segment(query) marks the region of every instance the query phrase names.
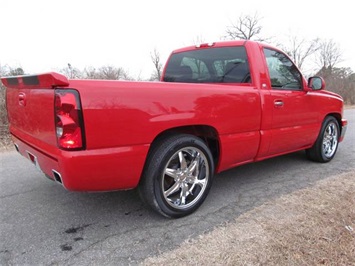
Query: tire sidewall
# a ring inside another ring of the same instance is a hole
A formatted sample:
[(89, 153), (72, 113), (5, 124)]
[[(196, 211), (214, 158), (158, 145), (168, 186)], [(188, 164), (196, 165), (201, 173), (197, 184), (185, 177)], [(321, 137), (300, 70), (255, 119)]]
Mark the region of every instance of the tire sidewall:
[[(150, 177), (154, 178), (153, 182), (154, 192), (156, 203), (164, 214), (170, 217), (176, 217), (174, 218), (185, 216), (195, 211), (203, 202), (206, 198), (212, 184), (212, 180), (214, 172), (214, 167), (212, 157), (212, 155), (210, 151), (203, 141), (196, 137), (187, 135), (184, 135), (179, 138), (172, 141), (167, 146), (157, 150), (157, 159), (159, 162), (159, 166), (154, 169), (151, 174)], [(201, 196), (197, 202), (191, 206), (185, 209), (178, 209), (173, 207), (167, 203), (163, 194), (162, 181), (164, 175), (165, 169), (169, 161), (176, 152), (187, 147), (191, 147), (198, 148), (202, 152), (203, 152), (208, 162), (209, 170), (209, 175), (206, 187)]]
[[(326, 118), (323, 124), (321, 134), (319, 139), (318, 140), (318, 146), (321, 158), (324, 162), (328, 162), (333, 159), (337, 151), (339, 143), (339, 139), (340, 133), (339, 125), (337, 121), (334, 117), (329, 116), (329, 117)], [(334, 152), (331, 157), (326, 156), (324, 152), (323, 145), (324, 136), (326, 132), (326, 128), (332, 123), (334, 123), (336, 127), (337, 133), (337, 140), (336, 147)]]

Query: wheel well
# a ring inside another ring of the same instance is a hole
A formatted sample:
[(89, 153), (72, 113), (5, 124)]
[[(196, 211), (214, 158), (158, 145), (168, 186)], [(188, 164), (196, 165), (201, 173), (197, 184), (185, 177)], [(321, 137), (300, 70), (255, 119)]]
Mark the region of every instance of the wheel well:
[(331, 116), (335, 118), (337, 120), (340, 132), (341, 135), (342, 126), (340, 125), (342, 125), (341, 116), (339, 113), (331, 113), (329, 114), (325, 117)]
[(188, 134), (193, 135), (199, 138), (206, 143), (210, 150), (212, 154), (216, 168), (219, 160), (220, 150), (218, 134), (215, 128), (210, 126), (202, 125), (195, 125), (191, 126), (186, 126), (174, 128), (161, 132), (153, 141), (151, 145), (151, 150), (155, 143), (160, 142), (163, 138), (167, 138), (170, 136), (178, 134)]

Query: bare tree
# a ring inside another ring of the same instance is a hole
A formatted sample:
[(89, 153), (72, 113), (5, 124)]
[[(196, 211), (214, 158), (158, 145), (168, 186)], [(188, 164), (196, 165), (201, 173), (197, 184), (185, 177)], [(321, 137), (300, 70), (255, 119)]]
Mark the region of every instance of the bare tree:
[[(5, 66), (4, 66), (0, 64), (0, 77), (7, 75), (6, 74), (6, 70)], [(1, 86), (1, 82), (0, 84)]]
[(119, 80), (121, 76), (121, 68), (117, 68), (113, 66), (109, 66), (103, 66), (98, 69), (100, 79), (113, 80)]
[(93, 67), (88, 67), (84, 68), (83, 74), (83, 78), (86, 79), (96, 79), (115, 80), (131, 80), (131, 79), (128, 74), (123, 68), (119, 67), (115, 67), (110, 65), (106, 65), (101, 67), (97, 69)]
[(342, 53), (340, 49), (336, 43), (331, 39), (327, 40), (325, 40), (321, 42), (317, 56), (317, 61), (318, 65), (322, 68), (326, 68), (332, 70), (336, 65), (342, 61)]
[(151, 58), (153, 65), (154, 63), (155, 70), (153, 74), (151, 76), (150, 80), (160, 80), (161, 78), (162, 70), (162, 66), (163, 66), (161, 62), (160, 54), (157, 50), (156, 47), (153, 52), (151, 54)]
[(127, 71), (122, 68), (120, 68), (121, 70), (120, 80), (124, 80), (129, 81), (135, 80), (135, 78), (130, 75), (128, 71)]
[(9, 76), (13, 76), (24, 75), (25, 73), (23, 69), (21, 67), (13, 68), (10, 67), (9, 70), (8, 74)]
[(255, 40), (256, 41), (266, 41), (266, 39), (259, 36), (262, 30), (262, 27), (260, 23), (261, 18), (259, 17), (257, 13), (256, 12), (253, 16), (249, 15), (242, 15), (238, 18), (237, 22), (232, 24), (231, 26), (227, 27), (226, 34), (225, 38), (234, 40), (235, 39)]
[(289, 45), (285, 46), (286, 45), (281, 45), (282, 49), (290, 56), (293, 61), (298, 67), (298, 68), (302, 69), (303, 66), (305, 61), (312, 55), (316, 53), (319, 49), (320, 45), (320, 39), (318, 38), (309, 41), (304, 38), (301, 38), (295, 35), (289, 37)]
[(19, 67), (13, 67), (6, 65), (1, 65), (0, 63), (0, 77), (3, 76), (13, 76), (24, 75), (25, 73), (22, 67), (18, 66)]
[(82, 78), (82, 74), (80, 70), (79, 69), (74, 67), (69, 63), (68, 62), (67, 67), (61, 69), (58, 71), (67, 77), (67, 78), (71, 79), (75, 79)]
[(87, 67), (85, 67), (83, 71), (83, 78), (86, 79), (100, 79), (99, 74), (96, 68), (95, 68), (91, 66)]

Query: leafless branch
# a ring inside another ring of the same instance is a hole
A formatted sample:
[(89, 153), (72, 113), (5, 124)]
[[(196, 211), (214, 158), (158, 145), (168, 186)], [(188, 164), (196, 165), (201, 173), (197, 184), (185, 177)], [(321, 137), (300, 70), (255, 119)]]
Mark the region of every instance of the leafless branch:
[(238, 18), (237, 22), (228, 27), (227, 28), (226, 32), (227, 34), (226, 38), (229, 39), (241, 39), (250, 40), (261, 41), (265, 41), (268, 39), (260, 37), (260, 34), (262, 30), (262, 27), (260, 23), (260, 19), (257, 13), (255, 13), (254, 16), (248, 15), (242, 15)]
[(320, 44), (320, 39), (318, 38), (308, 41), (304, 38), (299, 38), (298, 36), (294, 35), (295, 36), (290, 36), (289, 40), (289, 44), (288, 46), (282, 45), (282, 49), (288, 54), (296, 65), (301, 69), (304, 64), (304, 62), (319, 50)]
[(325, 68), (333, 69), (336, 65), (342, 61), (342, 53), (340, 49), (336, 43), (331, 39), (327, 40), (325, 40), (320, 43), (320, 47), (317, 59), (317, 62), (320, 67)]
[(155, 70), (155, 74), (154, 72), (150, 80), (159, 80), (161, 79), (162, 65), (161, 61), (160, 54), (157, 50), (156, 47), (153, 52), (151, 53), (151, 57), (152, 63), (154, 64)]

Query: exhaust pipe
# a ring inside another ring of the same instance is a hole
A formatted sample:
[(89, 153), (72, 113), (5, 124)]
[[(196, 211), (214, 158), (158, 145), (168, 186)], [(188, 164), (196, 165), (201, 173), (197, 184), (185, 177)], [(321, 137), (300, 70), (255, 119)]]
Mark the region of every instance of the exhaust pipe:
[(18, 153), (20, 153), (19, 148), (19, 147), (15, 142), (14, 144), (15, 148)]
[(63, 185), (62, 178), (60, 173), (52, 169), (52, 171), (54, 179), (56, 182), (61, 184), (62, 185)]

